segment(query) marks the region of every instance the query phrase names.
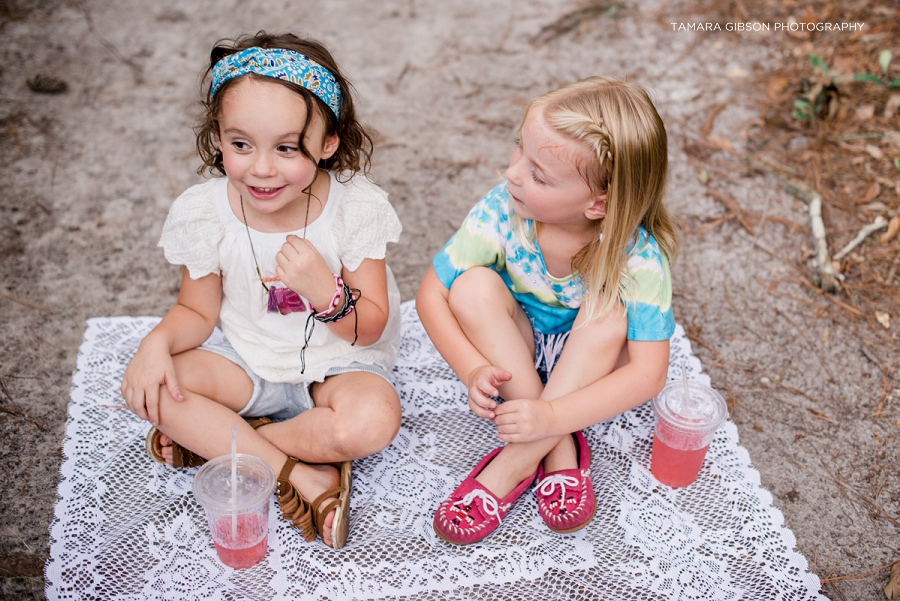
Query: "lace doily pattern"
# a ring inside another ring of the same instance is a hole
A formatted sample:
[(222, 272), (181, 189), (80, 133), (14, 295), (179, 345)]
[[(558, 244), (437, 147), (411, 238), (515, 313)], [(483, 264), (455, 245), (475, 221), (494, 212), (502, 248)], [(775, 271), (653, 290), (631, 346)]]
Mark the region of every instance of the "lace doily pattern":
[[(526, 492), (494, 535), (480, 543), (459, 548), (441, 541), (432, 530), (433, 511), (488, 451), (500, 444), (489, 424), (474, 417), (466, 406), (466, 391), (429, 341), (409, 301), (402, 306), (403, 325), (399, 359), (394, 375), (403, 405), (403, 425), (394, 443), (377, 455), (355, 462), (350, 535), (346, 548), (335, 552), (319, 541), (307, 543), (278, 516), (272, 501), (268, 555), (256, 567), (236, 571), (218, 562), (203, 513), (190, 491), (194, 470), (181, 471), (150, 461), (143, 448), (148, 425), (122, 406), (119, 387), (127, 363), (157, 318), (91, 318), (77, 361), (63, 451), (64, 459), (46, 572), (46, 593), (49, 600), (117, 599), (122, 600), (292, 600), (296, 599), (525, 600), (578, 598), (672, 600), (820, 600), (819, 581), (795, 548), (795, 541), (738, 441), (736, 427), (728, 421), (716, 434), (697, 482), (686, 489), (670, 489), (657, 483), (649, 472), (653, 415), (648, 403), (585, 432), (593, 453), (592, 475), (599, 504), (595, 519), (586, 529), (565, 536), (551, 532), (538, 516), (534, 489)], [(709, 383), (680, 326), (672, 338), (670, 378), (680, 378), (683, 363), (690, 378)]]

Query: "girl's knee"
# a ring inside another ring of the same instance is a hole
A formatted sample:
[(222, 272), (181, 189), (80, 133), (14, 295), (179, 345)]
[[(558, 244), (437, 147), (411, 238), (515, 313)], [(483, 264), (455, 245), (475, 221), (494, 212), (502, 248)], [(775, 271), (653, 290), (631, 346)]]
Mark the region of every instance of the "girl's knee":
[(391, 443), (399, 431), (401, 420), (400, 403), (396, 393), (386, 381), (385, 388), (381, 386), (365, 391), (354, 405), (349, 414), (336, 421), (334, 432), (334, 445), (341, 454), (354, 457), (365, 457), (381, 451)]
[(485, 307), (495, 306), (511, 299), (512, 297), (505, 283), (498, 273), (487, 267), (474, 267), (467, 270), (456, 278), (451, 286), (448, 299), (451, 311), (458, 317), (474, 313), (483, 315)]
[(590, 340), (604, 347), (612, 346), (619, 348), (627, 342), (628, 324), (626, 309), (618, 303), (608, 314), (587, 324), (583, 323), (583, 313), (579, 313), (572, 330), (586, 328), (590, 333)]
[(206, 352), (194, 349), (177, 354), (172, 357), (176, 378), (183, 392), (192, 392), (209, 396), (208, 386), (210, 381), (214, 381), (214, 378), (208, 377), (208, 371), (202, 361)]

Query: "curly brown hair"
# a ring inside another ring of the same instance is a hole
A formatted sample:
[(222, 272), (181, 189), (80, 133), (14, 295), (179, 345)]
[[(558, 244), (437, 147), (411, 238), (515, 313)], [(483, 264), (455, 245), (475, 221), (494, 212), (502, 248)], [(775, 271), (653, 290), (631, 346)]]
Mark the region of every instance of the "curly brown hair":
[[(219, 40), (211, 51), (209, 65), (203, 76), (204, 99), (201, 103), (204, 111), (195, 128), (197, 150), (203, 163), (197, 172), (202, 175), (208, 170), (213, 175), (225, 176), (221, 153), (216, 143), (216, 136), (219, 132), (219, 118), (225, 92), (237, 81), (245, 77), (257, 78), (286, 86), (304, 99), (307, 109), (306, 123), (300, 135), (299, 148), (308, 159), (315, 161), (303, 144), (303, 140), (314, 113), (321, 116), (326, 125), (325, 137), (337, 134), (340, 141), (337, 151), (329, 158), (320, 160), (318, 164), (321, 168), (334, 171), (339, 178), (351, 179), (360, 170), (366, 175), (370, 169), (374, 134), (358, 121), (354, 105), (354, 88), (341, 72), (330, 52), (320, 42), (310, 39), (304, 39), (290, 33), (272, 34), (261, 31), (254, 35), (245, 35), (233, 40)], [(342, 103), (339, 117), (314, 93), (295, 83), (250, 73), (227, 81), (219, 87), (215, 95), (211, 94), (211, 73), (216, 63), (224, 57), (252, 47), (286, 49), (305, 55), (331, 72), (340, 86), (342, 94)]]

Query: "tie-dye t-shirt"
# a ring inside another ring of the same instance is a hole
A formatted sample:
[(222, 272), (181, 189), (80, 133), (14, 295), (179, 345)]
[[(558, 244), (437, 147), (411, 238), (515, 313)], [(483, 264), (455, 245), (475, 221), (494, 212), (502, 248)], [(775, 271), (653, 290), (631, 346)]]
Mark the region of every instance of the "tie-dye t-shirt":
[[(432, 261), (439, 280), (449, 289), (456, 277), (471, 267), (482, 266), (491, 268), (501, 276), (538, 331), (550, 335), (571, 329), (584, 295), (584, 284), (576, 272), (560, 279), (548, 272), (536, 240), (534, 253), (522, 245), (511, 227), (509, 216), (509, 198), (505, 183), (497, 186), (473, 207), (459, 229)], [(674, 333), (675, 325), (671, 304), (671, 282), (668, 263), (656, 240), (641, 226), (631, 247), (627, 263), (633, 299), (623, 299), (627, 309), (628, 327), (627, 339), (639, 341), (667, 340)]]

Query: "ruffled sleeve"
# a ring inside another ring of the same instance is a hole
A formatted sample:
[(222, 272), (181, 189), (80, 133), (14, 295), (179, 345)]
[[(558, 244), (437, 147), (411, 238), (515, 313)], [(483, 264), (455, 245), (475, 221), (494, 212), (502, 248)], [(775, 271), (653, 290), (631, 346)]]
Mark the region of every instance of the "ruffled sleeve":
[(387, 193), (363, 176), (358, 175), (345, 185), (341, 204), (335, 219), (334, 233), (338, 240), (341, 264), (350, 271), (355, 271), (365, 259), (385, 259), (387, 242), (398, 242), (402, 227), (400, 221), (388, 200)]
[(213, 194), (215, 179), (189, 188), (177, 198), (170, 209), (164, 225), (159, 244), (164, 250), (165, 257), (172, 265), (182, 265), (187, 267), (191, 278), (196, 280), (207, 275), (220, 273), (219, 265), (218, 244), (222, 240), (225, 229), (217, 213)]

